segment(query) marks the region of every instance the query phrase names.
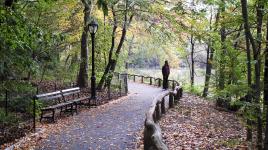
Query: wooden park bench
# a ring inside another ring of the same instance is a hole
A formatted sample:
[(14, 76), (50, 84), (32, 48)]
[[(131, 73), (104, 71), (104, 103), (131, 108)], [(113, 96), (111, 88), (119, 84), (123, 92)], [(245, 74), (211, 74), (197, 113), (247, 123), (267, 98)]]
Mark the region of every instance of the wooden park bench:
[(90, 97), (80, 97), (81, 89), (78, 87), (74, 88), (66, 89), (49, 93), (42, 94), (38, 95), (35, 96), (35, 100), (38, 100), (43, 102), (45, 106), (41, 108), (40, 122), (41, 122), (43, 118), (49, 119), (55, 122), (55, 114), (57, 109), (60, 109), (60, 116), (62, 112), (71, 112), (72, 116), (74, 113), (74, 112), (78, 113), (78, 105), (83, 104), (84, 101), (87, 101), (87, 104), (90, 105)]

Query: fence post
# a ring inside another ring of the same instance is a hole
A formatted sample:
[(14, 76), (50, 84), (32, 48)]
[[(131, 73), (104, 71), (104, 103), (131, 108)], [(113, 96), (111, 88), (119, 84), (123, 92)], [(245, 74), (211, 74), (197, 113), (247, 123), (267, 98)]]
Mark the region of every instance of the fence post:
[(125, 93), (123, 94), (127, 95), (128, 91), (128, 74), (126, 73), (125, 73), (121, 74), (121, 75), (123, 79), (124, 88), (125, 92), (124, 90)]
[(5, 114), (7, 117), (8, 113), (8, 90), (6, 88), (5, 93)]
[(122, 80), (119, 80), (119, 84), (120, 84), (119, 88), (120, 92), (120, 98), (122, 95)]
[(55, 81), (54, 83), (54, 89), (56, 92), (57, 89), (57, 85)]
[(36, 98), (34, 95), (33, 102), (33, 125), (34, 133), (36, 130), (36, 121), (35, 123), (36, 119)]
[(157, 121), (160, 120), (161, 116), (160, 107), (159, 106), (159, 102), (156, 103), (155, 111), (156, 115), (156, 119)]
[(153, 119), (155, 123), (157, 120), (156, 113), (156, 109), (153, 114)]
[(175, 88), (175, 81), (173, 79), (172, 86), (173, 91)]
[(112, 99), (111, 98), (111, 86), (109, 81), (108, 83), (108, 100)]
[(180, 86), (179, 91), (180, 94), (179, 99), (182, 97), (182, 88)]
[(144, 76), (141, 76), (141, 81), (143, 84), (144, 80)]
[(174, 94), (174, 104), (177, 104), (178, 100), (178, 92), (179, 92), (176, 88), (176, 94)]
[(152, 85), (152, 77), (150, 77), (150, 85)]
[(161, 81), (162, 80), (158, 79), (158, 87), (161, 87)]
[(133, 80), (135, 83), (135, 76), (134, 74)]
[(166, 113), (165, 108), (165, 97), (163, 97), (161, 101), (161, 113), (164, 114)]
[(174, 98), (173, 93), (170, 93), (169, 96), (169, 108), (173, 108), (174, 106)]

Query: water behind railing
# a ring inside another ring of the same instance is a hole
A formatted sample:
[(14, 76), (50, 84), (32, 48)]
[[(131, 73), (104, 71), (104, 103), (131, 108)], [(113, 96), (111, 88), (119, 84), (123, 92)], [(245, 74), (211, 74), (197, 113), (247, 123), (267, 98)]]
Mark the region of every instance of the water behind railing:
[[(190, 72), (188, 68), (181, 68), (175, 69), (171, 68), (170, 70), (170, 74), (169, 79), (171, 80), (175, 80), (180, 82), (184, 84), (190, 84)], [(145, 68), (130, 68), (129, 70), (128, 68), (128, 73), (137, 74), (146, 76), (150, 76), (158, 78), (162, 78), (162, 73), (161, 69)], [(195, 71), (195, 85), (199, 85), (202, 86), (204, 85), (205, 77), (205, 69), (203, 69), (197, 68)]]

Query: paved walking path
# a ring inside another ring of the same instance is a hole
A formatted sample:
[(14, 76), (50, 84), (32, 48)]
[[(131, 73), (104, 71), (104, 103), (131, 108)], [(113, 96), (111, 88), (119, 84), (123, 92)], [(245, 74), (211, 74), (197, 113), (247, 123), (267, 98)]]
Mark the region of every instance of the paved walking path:
[(94, 113), (91, 111), (84, 111), (70, 119), (74, 120), (57, 134), (49, 135), (48, 138), (42, 140), (37, 148), (38, 149), (60, 149), (83, 150), (94, 150), (98, 149), (103, 150), (112, 150), (135, 149), (135, 144), (136, 140), (135, 133), (139, 132), (142, 128), (144, 124), (145, 114), (152, 102), (154, 96), (159, 94), (164, 91), (159, 88), (154, 87), (142, 84), (135, 83), (129, 82), (129, 96), (123, 97), (121, 101), (112, 105), (106, 104), (102, 106), (103, 108)]

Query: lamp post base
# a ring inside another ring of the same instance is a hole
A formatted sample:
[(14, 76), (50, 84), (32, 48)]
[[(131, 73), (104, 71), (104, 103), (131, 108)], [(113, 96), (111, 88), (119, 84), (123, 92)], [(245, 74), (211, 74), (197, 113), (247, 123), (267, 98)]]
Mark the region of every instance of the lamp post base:
[(92, 99), (96, 101), (96, 78), (97, 77), (93, 76), (91, 78), (91, 99)]

